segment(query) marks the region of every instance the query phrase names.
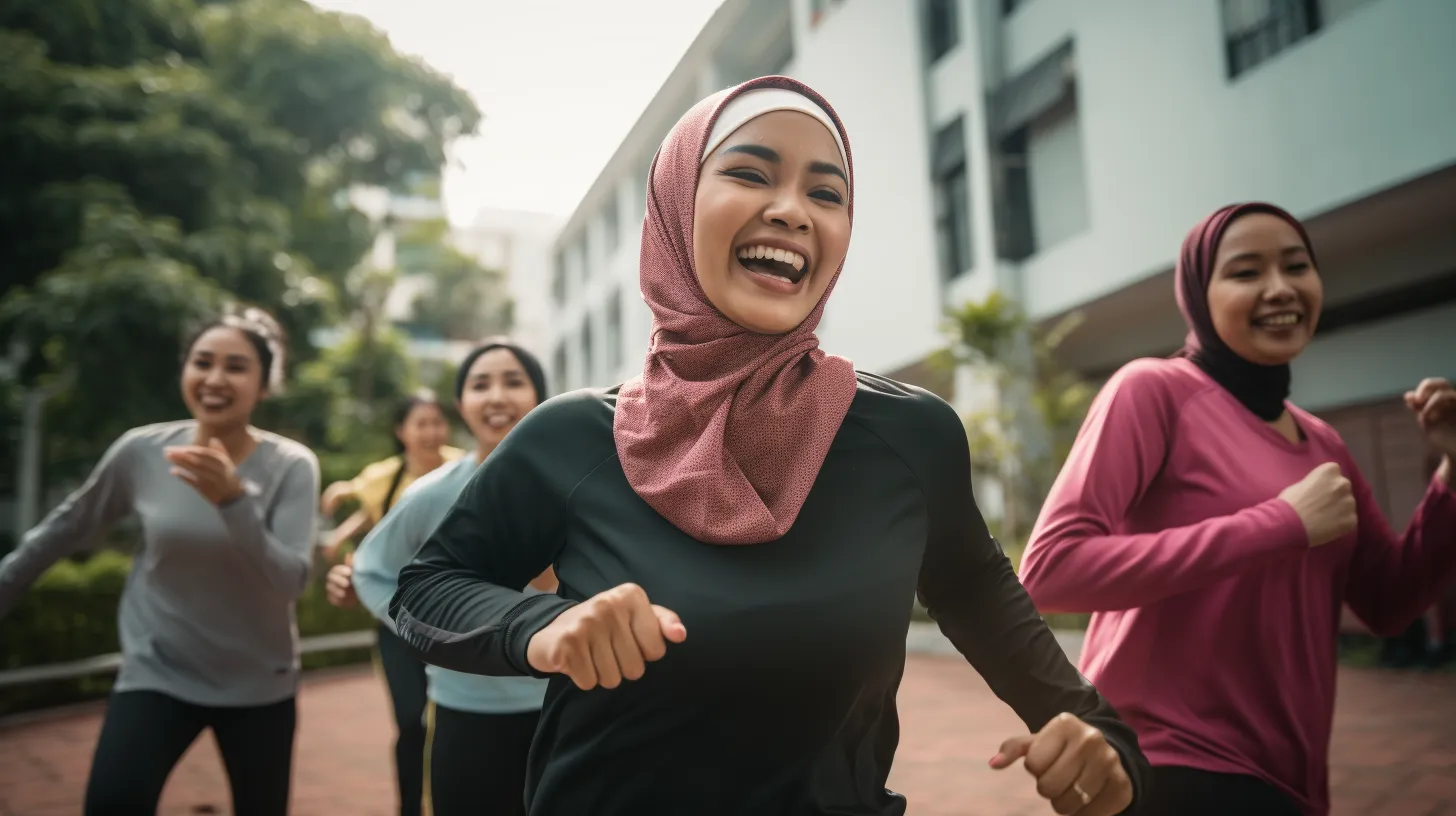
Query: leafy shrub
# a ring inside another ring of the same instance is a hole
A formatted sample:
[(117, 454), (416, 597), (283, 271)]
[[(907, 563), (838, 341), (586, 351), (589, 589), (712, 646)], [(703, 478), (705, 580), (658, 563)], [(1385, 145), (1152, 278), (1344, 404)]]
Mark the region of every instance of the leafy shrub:
[[(115, 550), (104, 550), (85, 558), (58, 562), (39, 579), (16, 607), (0, 621), (0, 669), (6, 670), (68, 662), (118, 652), (117, 612), (132, 558)], [(90, 676), (0, 688), (0, 716), (105, 696), (114, 678), (107, 672)], [(373, 629), (374, 620), (364, 609), (338, 609), (327, 602), (323, 586), (323, 568), (316, 568), (314, 577), (298, 601), (296, 614), (301, 637)], [(351, 649), (303, 656), (306, 669), (368, 660), (369, 649)]]

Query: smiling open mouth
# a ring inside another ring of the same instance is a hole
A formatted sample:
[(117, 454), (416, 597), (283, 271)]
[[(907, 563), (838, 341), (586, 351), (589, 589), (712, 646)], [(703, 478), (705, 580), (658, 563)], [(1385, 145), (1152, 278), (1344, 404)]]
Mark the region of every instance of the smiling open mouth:
[(793, 251), (760, 245), (749, 245), (739, 248), (735, 253), (741, 264), (750, 271), (783, 279), (792, 284), (796, 284), (803, 279), (808, 268), (807, 259), (798, 253)]
[(1255, 327), (1279, 330), (1292, 328), (1304, 322), (1304, 315), (1296, 312), (1281, 312), (1257, 318), (1252, 321)]

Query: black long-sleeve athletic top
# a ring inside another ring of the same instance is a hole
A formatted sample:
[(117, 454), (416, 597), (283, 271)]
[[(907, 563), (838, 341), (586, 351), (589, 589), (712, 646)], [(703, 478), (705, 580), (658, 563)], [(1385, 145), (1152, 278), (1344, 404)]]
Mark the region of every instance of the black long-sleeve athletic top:
[[(390, 608), (400, 633), (428, 663), (475, 674), (542, 676), (527, 665), (527, 643), (568, 607), (626, 582), (640, 584), (652, 602), (679, 613), (688, 635), (640, 678), (613, 689), (579, 690), (565, 675), (552, 676), (530, 760), (526, 795), (531, 816), (903, 814), (907, 801), (885, 787), (900, 735), (895, 698), (905, 663), (906, 635), (915, 591), (948, 638), (1034, 732), (1060, 712), (1071, 712), (1103, 731), (1140, 792), (1146, 764), (1133, 733), (1067, 659), (988, 531), (972, 496), (967, 438), (958, 415), (929, 392), (860, 373), (857, 394), (795, 524), (780, 540), (745, 547), (704, 544), (680, 531), (634, 494), (618, 461), (612, 430), (616, 390), (580, 391), (556, 397), (529, 413), (484, 463), (414, 562), (404, 569)], [(561, 582), (558, 595), (525, 595), (521, 589), (551, 564)]]

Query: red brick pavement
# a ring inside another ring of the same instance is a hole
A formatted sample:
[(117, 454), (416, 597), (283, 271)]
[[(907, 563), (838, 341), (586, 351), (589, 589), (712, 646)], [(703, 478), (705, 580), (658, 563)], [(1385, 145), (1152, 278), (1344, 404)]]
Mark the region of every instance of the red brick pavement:
[[(1352, 816), (1436, 816), (1456, 813), (1456, 675), (1428, 675), (1342, 670), (1332, 762), (1336, 814)], [(990, 692), (975, 673), (955, 657), (912, 655), (901, 690), (902, 741), (890, 786), (908, 796), (913, 816), (1024, 816), (1051, 813), (1037, 798), (1023, 770), (993, 772), (984, 764), (1003, 738), (1017, 732), (1020, 723)], [(366, 670), (310, 677), (302, 687), (293, 799), (294, 816), (390, 816), (393, 803), (388, 703), (379, 681)], [(78, 812), (101, 709), (92, 705), (65, 716), (0, 727), (0, 816), (74, 816)], [(168, 783), (161, 814), (228, 813), (227, 787), (214, 744), (206, 737), (192, 748)]]

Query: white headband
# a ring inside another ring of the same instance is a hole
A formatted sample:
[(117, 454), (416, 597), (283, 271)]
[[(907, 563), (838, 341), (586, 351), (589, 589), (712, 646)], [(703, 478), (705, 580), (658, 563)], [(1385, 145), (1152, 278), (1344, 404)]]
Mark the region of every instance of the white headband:
[(744, 92), (733, 99), (720, 111), (700, 157), (700, 164), (735, 131), (751, 120), (770, 112), (786, 110), (798, 111), (817, 119), (832, 134), (847, 171), (848, 163), (845, 147), (837, 126), (825, 111), (813, 101), (795, 91), (779, 88), (759, 88)]

